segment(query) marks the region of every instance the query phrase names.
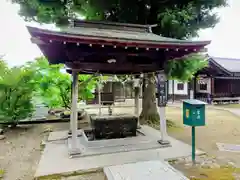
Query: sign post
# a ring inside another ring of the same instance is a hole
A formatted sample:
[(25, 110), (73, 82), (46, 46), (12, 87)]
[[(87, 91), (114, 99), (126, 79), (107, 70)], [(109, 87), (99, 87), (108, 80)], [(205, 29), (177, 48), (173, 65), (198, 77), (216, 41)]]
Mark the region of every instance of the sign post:
[(192, 130), (192, 160), (193, 164), (195, 164), (195, 160), (196, 154), (195, 156), (196, 151), (195, 146), (195, 127), (198, 126), (205, 126), (205, 104), (207, 103), (198, 100), (192, 99), (188, 100), (185, 100), (183, 103), (183, 123), (186, 125), (191, 126)]
[(166, 120), (165, 109), (167, 102), (167, 80), (165, 74), (159, 74), (157, 75), (157, 79), (158, 99), (158, 103), (160, 118), (160, 123), (161, 139), (157, 142), (163, 145), (167, 145), (171, 143), (167, 140), (167, 125)]
[(195, 145), (195, 126), (192, 126), (192, 160), (193, 164), (197, 163), (195, 161), (195, 154), (196, 150)]

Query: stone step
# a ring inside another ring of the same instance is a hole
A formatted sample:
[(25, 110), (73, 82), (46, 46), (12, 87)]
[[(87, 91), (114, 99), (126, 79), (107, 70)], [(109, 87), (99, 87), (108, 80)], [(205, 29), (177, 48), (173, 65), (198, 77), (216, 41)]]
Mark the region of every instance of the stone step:
[(166, 162), (157, 160), (153, 161), (150, 161), (140, 162), (128, 164), (119, 165), (107, 167), (104, 168), (104, 172), (107, 179), (108, 180), (190, 180), (186, 177), (182, 174), (182, 173), (175, 169)]

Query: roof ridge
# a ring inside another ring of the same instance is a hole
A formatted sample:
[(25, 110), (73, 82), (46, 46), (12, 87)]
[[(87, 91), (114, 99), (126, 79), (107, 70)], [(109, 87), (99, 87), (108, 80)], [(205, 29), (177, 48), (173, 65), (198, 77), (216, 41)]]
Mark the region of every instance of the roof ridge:
[(110, 21), (106, 21), (90, 20), (86, 20), (74, 19), (73, 21), (74, 23), (93, 24), (97, 24), (112, 25), (124, 26), (135, 27), (145, 28), (148, 27), (157, 27), (157, 24), (144, 24), (128, 23), (116, 22)]
[(144, 32), (152, 32), (152, 27), (156, 27), (157, 25), (158, 24), (152, 25), (145, 25), (137, 24), (123, 23), (108, 21), (102, 21), (86, 20), (73, 20), (73, 27), (91, 27), (107, 29), (113, 29), (126, 30)]
[(217, 57), (209, 56), (213, 59), (217, 59), (230, 60), (238, 60), (236, 61), (240, 60), (240, 58), (233, 58), (221, 57)]

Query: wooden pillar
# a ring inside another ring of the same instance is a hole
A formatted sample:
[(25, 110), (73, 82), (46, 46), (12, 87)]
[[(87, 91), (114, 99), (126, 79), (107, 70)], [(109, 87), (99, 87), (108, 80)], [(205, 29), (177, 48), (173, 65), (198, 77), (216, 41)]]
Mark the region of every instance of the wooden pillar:
[(194, 82), (195, 84), (194, 79), (193, 79), (188, 83), (189, 86), (188, 90), (189, 88), (189, 99), (194, 99)]
[(157, 78), (158, 80), (158, 104), (159, 110), (160, 122), (160, 126), (161, 138), (158, 142), (163, 145), (171, 144), (170, 143), (168, 140), (167, 128), (166, 111), (165, 113), (166, 109), (165, 109), (167, 102), (167, 90), (166, 85), (167, 87), (166, 79), (166, 75), (164, 74), (158, 74)]
[(167, 103), (169, 99), (169, 80), (167, 80), (166, 83), (166, 93)]
[(134, 92), (135, 96), (134, 101), (135, 106), (134, 111), (135, 114), (138, 118), (138, 127), (140, 127), (139, 119), (140, 105), (139, 101), (140, 91), (140, 79), (135, 79), (134, 82), (134, 90), (135, 94)]
[(214, 79), (215, 78), (211, 77), (211, 94), (213, 97), (215, 92), (214, 91)]
[(146, 80), (144, 74), (143, 76), (142, 89), (142, 96), (144, 92), (146, 87), (145, 88), (146, 82)]
[[(70, 136), (72, 133), (72, 116), (73, 118), (72, 112), (72, 108), (71, 106), (70, 117), (70, 129), (68, 133)], [(71, 93), (70, 95), (71, 99), (71, 103), (72, 105), (73, 91), (73, 81), (72, 79), (71, 86)]]
[(167, 132), (167, 127), (166, 112), (166, 108), (164, 107), (159, 107), (160, 124), (161, 140), (161, 141), (167, 144), (169, 143), (167, 140), (168, 135)]
[(102, 113), (101, 110), (101, 92), (100, 81), (97, 86), (98, 90), (98, 99), (99, 111), (99, 115), (100, 117)]
[(125, 103), (126, 98), (126, 94), (125, 89), (126, 91), (125, 87), (126, 83), (124, 81), (122, 84), (123, 89), (123, 93), (124, 101)]
[(138, 117), (139, 115), (139, 108), (140, 110), (139, 105), (139, 101), (140, 91), (140, 87), (135, 87), (135, 100), (134, 98), (135, 102), (135, 113)]
[(194, 76), (193, 81), (193, 98), (196, 99), (196, 86), (197, 80), (196, 76)]
[(231, 79), (230, 82), (230, 95), (231, 97), (234, 93), (233, 92), (233, 85), (234, 81), (233, 83), (234, 80)]
[(70, 156), (79, 154), (81, 153), (78, 140), (78, 135), (77, 131), (78, 127), (78, 108), (77, 110), (78, 102), (78, 72), (73, 70), (72, 71), (72, 79), (73, 77), (72, 86), (72, 98), (71, 115), (70, 122), (71, 126), (71, 130), (72, 134), (70, 148), (70, 153), (69, 151)]
[(176, 81), (172, 80), (172, 102), (173, 104), (175, 100), (174, 93), (175, 86), (174, 83)]

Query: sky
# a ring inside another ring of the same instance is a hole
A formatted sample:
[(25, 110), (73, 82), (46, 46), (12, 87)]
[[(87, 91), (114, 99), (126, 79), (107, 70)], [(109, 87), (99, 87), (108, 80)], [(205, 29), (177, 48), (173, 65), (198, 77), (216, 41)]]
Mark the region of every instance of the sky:
[[(18, 14), (19, 6), (12, 4), (6, 0), (1, 0), (0, 5), (0, 22), (1, 26), (0, 31), (0, 55), (5, 54), (4, 59), (10, 66), (21, 65), (28, 61), (35, 60), (33, 59), (42, 55), (42, 54), (36, 45), (31, 43), (29, 34), (26, 28), (26, 23)], [(216, 10), (220, 18), (220, 22), (212, 29), (207, 29), (199, 31), (199, 36), (196, 40), (211, 40), (211, 44), (207, 47), (209, 55), (218, 57), (239, 58), (240, 60), (240, 44), (239, 46), (240, 38), (240, 24), (238, 18), (240, 18), (240, 0), (229, 0), (229, 7), (226, 7)]]

